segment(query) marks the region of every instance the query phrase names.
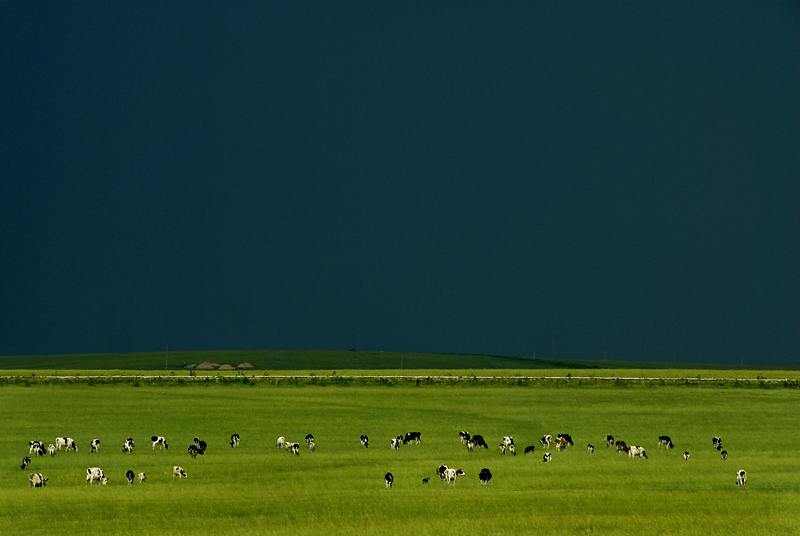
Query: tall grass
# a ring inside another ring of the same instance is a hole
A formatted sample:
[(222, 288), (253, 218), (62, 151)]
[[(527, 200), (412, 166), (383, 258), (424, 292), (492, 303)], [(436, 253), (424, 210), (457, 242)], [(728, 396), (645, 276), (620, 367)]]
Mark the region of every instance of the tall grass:
[[(393, 534), (410, 529), (419, 534), (634, 534), (794, 534), (800, 523), (800, 460), (794, 452), (800, 438), (800, 400), (795, 389), (712, 389), (644, 386), (563, 389), (554, 387), (291, 387), (263, 385), (186, 385), (179, 387), (80, 385), (8, 385), (0, 388), (0, 413), (4, 427), (0, 439), (0, 534), (65, 533), (96, 534), (287, 534)], [(56, 436), (74, 436), (80, 450), (35, 459), (26, 472), (18, 467), (31, 439), (53, 442)], [(569, 432), (577, 444), (542, 464), (541, 435)], [(604, 447), (605, 434), (646, 447), (649, 459), (631, 459)], [(460, 429), (484, 435), (491, 449), (468, 452), (458, 439)], [(452, 487), (438, 480), (433, 471), (441, 462), (467, 472)], [(390, 451), (389, 439), (407, 431), (422, 431), (423, 443)], [(100, 465), (111, 479), (107, 487), (85, 485), (85, 468)], [(209, 443), (208, 453), (192, 461), (185, 449), (196, 435)], [(274, 446), (279, 434), (303, 445), (298, 458)], [(520, 455), (501, 455), (498, 446), (502, 435), (514, 435)], [(31, 489), (26, 481), (29, 472), (41, 472), (51, 479), (46, 488)], [(147, 483), (128, 486), (123, 477), (126, 469), (148, 473)], [(723, 462), (711, 445), (711, 437), (720, 435), (731, 457)], [(748, 470), (748, 490), (736, 489), (734, 474), (739, 467)], [(151, 449), (150, 435), (165, 435), (171, 447), (166, 451)], [(655, 446), (658, 435), (669, 434), (677, 446), (672, 452)], [(495, 474), (488, 486), (480, 485), (477, 475), (483, 466)], [(130, 435), (137, 441), (132, 455), (121, 453), (122, 441)], [(311, 454), (302, 442), (307, 432), (315, 435), (317, 450)], [(180, 480), (171, 477), (172, 465), (182, 465), (190, 476)], [(393, 490), (385, 490), (382, 476), (389, 470), (396, 476)], [(242, 445), (234, 450), (227, 444), (233, 431), (242, 435)], [(101, 439), (101, 453), (89, 454), (89, 440)], [(359, 435), (370, 435), (370, 449), (360, 448)], [(533, 456), (520, 454), (525, 445), (537, 445)], [(594, 455), (585, 450), (589, 441), (597, 446)], [(693, 454), (688, 463), (680, 455), (685, 449)]]

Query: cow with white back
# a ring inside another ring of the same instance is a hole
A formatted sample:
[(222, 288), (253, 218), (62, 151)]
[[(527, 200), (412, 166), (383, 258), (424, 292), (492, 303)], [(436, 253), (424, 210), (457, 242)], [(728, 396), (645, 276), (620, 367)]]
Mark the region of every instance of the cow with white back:
[(78, 451), (77, 447), (73, 439), (68, 437), (58, 437), (55, 442), (56, 448), (60, 451), (62, 447), (65, 447), (65, 450), (69, 450)]
[(177, 477), (180, 478), (187, 477), (187, 475), (183, 468), (179, 466), (174, 466), (173, 469), (173, 478)]
[(466, 475), (464, 471), (460, 469), (456, 470), (449, 467), (445, 472), (445, 481), (449, 484), (455, 485), (456, 480), (458, 476)]
[(647, 455), (644, 448), (640, 446), (630, 446), (628, 452), (629, 457), (634, 457), (638, 456), (638, 457), (647, 459)]
[(44, 477), (41, 473), (33, 473), (29, 475), (29, 479), (30, 487), (44, 487), (49, 479)]
[(152, 444), (153, 451), (156, 445), (160, 446), (160, 449), (167, 450), (168, 450), (168, 445), (164, 437), (162, 436), (152, 436), (151, 438)]
[(54, 457), (56, 453), (57, 450), (54, 444), (50, 443), (48, 447), (48, 452), (50, 457)]
[(670, 449), (674, 448), (674, 445), (670, 437), (665, 435), (661, 435), (658, 440), (658, 444), (659, 448), (664, 447)]
[(399, 438), (394, 438), (390, 440), (391, 449), (396, 451), (399, 450), (400, 444), (401, 446), (402, 440)]
[(90, 452), (99, 452), (99, 447), (100, 443), (99, 439), (96, 439), (96, 438), (91, 440), (90, 447)]
[(102, 469), (98, 467), (94, 467), (92, 468), (88, 468), (87, 471), (86, 482), (92, 485), (95, 480), (99, 481), (103, 485), (107, 485), (108, 478), (104, 474)]
[(551, 434), (545, 434), (540, 440), (541, 445), (546, 449), (550, 448), (551, 443), (553, 439)]
[(131, 454), (134, 446), (134, 442), (133, 438), (128, 437), (124, 442), (122, 451), (125, 453)]
[(690, 458), (690, 452), (687, 451), (683, 453), (683, 456), (684, 460), (688, 462)]
[(146, 475), (144, 472), (140, 472), (138, 475), (138, 480), (139, 478), (140, 483), (144, 483), (146, 480)]
[(742, 469), (740, 469), (736, 474), (736, 480), (737, 486), (744, 487), (746, 487), (747, 477), (746, 471)]

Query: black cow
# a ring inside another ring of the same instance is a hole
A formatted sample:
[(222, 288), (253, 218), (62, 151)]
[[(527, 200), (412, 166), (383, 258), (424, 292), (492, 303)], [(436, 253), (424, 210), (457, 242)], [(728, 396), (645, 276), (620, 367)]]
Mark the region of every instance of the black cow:
[(126, 473), (126, 478), (128, 482), (128, 484), (132, 484), (134, 480), (135, 476), (134, 472), (132, 470), (128, 470)]
[(608, 435), (607, 434), (606, 441), (607, 448), (612, 447), (614, 444), (614, 438), (612, 435)]
[(403, 439), (403, 444), (405, 444), (409, 443), (413, 441), (418, 444), (421, 443), (421, 433), (419, 432), (408, 432)]
[(558, 434), (557, 438), (563, 438), (570, 446), (574, 445), (573, 441), (570, 434)]
[(489, 469), (488, 468), (484, 468), (480, 470), (479, 476), (480, 482), (484, 485), (486, 485), (492, 477), (492, 475)]
[(675, 448), (670, 436), (660, 435), (658, 441), (658, 446), (661, 447), (665, 447), (669, 449)]
[(524, 454), (533, 453), (535, 450), (535, 446), (533, 445), (531, 445), (524, 448)]
[(393, 484), (393, 476), (391, 472), (387, 472), (384, 479), (385, 481), (386, 487), (387, 489), (391, 489)]
[(484, 448), (488, 449), (488, 446), (485, 441), (482, 435), (473, 435), (470, 440), (472, 443), (474, 447), (479, 447), (483, 446)]

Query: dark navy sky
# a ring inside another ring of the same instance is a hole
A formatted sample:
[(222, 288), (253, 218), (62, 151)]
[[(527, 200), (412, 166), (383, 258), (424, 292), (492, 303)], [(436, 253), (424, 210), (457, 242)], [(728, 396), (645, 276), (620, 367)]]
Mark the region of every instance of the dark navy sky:
[(221, 2), (0, 1), (0, 255), (0, 355), (210, 349), (340, 349), (447, 352), (566, 358), (800, 364), (800, 5), (796, 2), (503, 2)]

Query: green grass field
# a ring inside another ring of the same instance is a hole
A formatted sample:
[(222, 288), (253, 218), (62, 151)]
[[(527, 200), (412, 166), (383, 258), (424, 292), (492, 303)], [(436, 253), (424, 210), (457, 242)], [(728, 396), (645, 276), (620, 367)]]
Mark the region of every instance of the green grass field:
[[(152, 385), (56, 384), (0, 385), (0, 534), (393, 534), (410, 530), (420, 534), (797, 534), (800, 527), (800, 426), (800, 393), (797, 389), (628, 385), (584, 387), (444, 386), (277, 386), (264, 383)], [(35, 459), (27, 470), (19, 469), (30, 439), (53, 443), (57, 435), (75, 437), (79, 450)], [(570, 433), (577, 443), (544, 465), (538, 439), (544, 434)], [(606, 434), (646, 447), (649, 459), (630, 459), (603, 446)], [(460, 429), (484, 435), (492, 448), (469, 453), (458, 439)], [(391, 451), (388, 440), (406, 431), (422, 431), (423, 443)], [(434, 470), (441, 463), (466, 471), (452, 487), (438, 480)], [(107, 487), (85, 484), (86, 467), (100, 466), (111, 479)], [(299, 458), (273, 447), (279, 435), (302, 444)], [(197, 435), (209, 444), (207, 455), (191, 459), (185, 449)], [(501, 455), (498, 446), (503, 435), (514, 436), (520, 455)], [(147, 472), (147, 483), (128, 485), (123, 475), (127, 469)], [(40, 472), (50, 479), (45, 488), (29, 488), (28, 473)], [(723, 461), (710, 443), (713, 436), (721, 436), (730, 459)], [(165, 435), (169, 451), (151, 450), (150, 435)], [(672, 451), (656, 448), (659, 434), (671, 435), (677, 447)], [(735, 486), (735, 472), (742, 467), (748, 471), (748, 489)], [(495, 478), (484, 488), (476, 476), (482, 467), (490, 468)], [(137, 442), (132, 455), (121, 453), (122, 441), (131, 435)], [(302, 441), (308, 432), (316, 436), (316, 452), (310, 453)], [(189, 477), (181, 480), (171, 477), (172, 465), (183, 466)], [(242, 436), (241, 446), (233, 450), (227, 442), (234, 431)], [(394, 490), (384, 489), (383, 474), (394, 473)], [(101, 453), (89, 453), (89, 441), (100, 438)], [(370, 435), (370, 449), (360, 448), (359, 435)], [(521, 455), (524, 445), (537, 445), (534, 455)], [(681, 458), (685, 449), (693, 453), (688, 463)], [(585, 450), (590, 442), (597, 446), (594, 455)]]

